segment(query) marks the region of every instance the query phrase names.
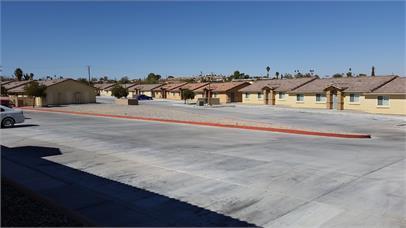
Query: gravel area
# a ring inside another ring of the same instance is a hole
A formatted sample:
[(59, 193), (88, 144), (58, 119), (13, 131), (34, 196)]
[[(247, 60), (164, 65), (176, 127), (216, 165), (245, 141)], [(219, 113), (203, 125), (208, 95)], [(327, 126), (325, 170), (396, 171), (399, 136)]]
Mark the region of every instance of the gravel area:
[(65, 215), (56, 209), (34, 199), (13, 186), (9, 182), (2, 180), (1, 183), (1, 226), (4, 227), (42, 227), (44, 226), (49, 227), (53, 226), (74, 227), (83, 227), (83, 224)]
[(203, 112), (202, 113), (196, 112), (196, 109), (203, 109), (201, 108), (190, 108), (190, 110), (184, 108), (173, 106), (166, 106), (150, 104), (143, 104), (131, 106), (101, 103), (95, 104), (73, 105), (55, 107), (49, 107), (46, 109), (52, 109), (70, 111), (81, 112), (96, 113), (118, 115), (135, 116), (166, 119), (192, 121), (216, 123), (239, 125), (243, 125), (267, 127), (271, 127), (290, 128), (287, 126), (250, 120), (246, 120), (233, 117), (229, 117), (225, 118), (224, 116), (217, 115), (213, 113), (208, 114)]

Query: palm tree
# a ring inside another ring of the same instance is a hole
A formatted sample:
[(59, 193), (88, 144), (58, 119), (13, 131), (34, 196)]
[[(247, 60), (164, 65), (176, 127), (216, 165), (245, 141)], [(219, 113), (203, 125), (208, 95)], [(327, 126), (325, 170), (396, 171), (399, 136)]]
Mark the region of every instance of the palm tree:
[(268, 65), (266, 68), (267, 73), (267, 77), (269, 77), (270, 67)]
[(17, 68), (14, 73), (15, 76), (18, 81), (21, 81), (23, 76), (23, 72), (21, 68)]

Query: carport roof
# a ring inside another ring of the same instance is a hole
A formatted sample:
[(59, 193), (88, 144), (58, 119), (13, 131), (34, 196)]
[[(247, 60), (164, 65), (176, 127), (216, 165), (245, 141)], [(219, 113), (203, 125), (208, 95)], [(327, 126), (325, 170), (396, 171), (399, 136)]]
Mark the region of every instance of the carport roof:
[(308, 78), (286, 79), (261, 80), (256, 81), (252, 84), (248, 86), (241, 89), (240, 92), (260, 92), (266, 87), (278, 92), (286, 92), (294, 89), (311, 81), (317, 79), (314, 77), (308, 77)]
[(373, 77), (369, 76), (369, 77), (364, 76), (362, 77), (353, 77), (333, 78), (329, 78), (317, 79), (295, 89), (290, 92), (295, 93), (322, 93), (327, 88), (332, 86), (340, 89), (346, 92), (371, 92), (388, 82), (392, 80), (398, 76), (377, 76)]

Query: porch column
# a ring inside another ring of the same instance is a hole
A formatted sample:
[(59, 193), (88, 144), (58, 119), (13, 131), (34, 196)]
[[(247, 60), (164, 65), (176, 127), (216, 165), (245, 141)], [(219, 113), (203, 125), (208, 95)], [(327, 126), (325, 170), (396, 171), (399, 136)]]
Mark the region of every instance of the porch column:
[(343, 92), (341, 91), (337, 91), (337, 110), (343, 110)]
[(270, 104), (269, 103), (269, 90), (268, 89), (264, 89), (263, 91), (264, 103), (266, 105)]
[(332, 94), (330, 90), (327, 90), (326, 93), (326, 107), (327, 109), (331, 109), (333, 108), (332, 99)]
[(269, 100), (271, 102), (268, 102), (272, 105), (275, 105), (275, 94), (276, 94), (274, 90), (270, 90), (269, 97), (270, 97)]

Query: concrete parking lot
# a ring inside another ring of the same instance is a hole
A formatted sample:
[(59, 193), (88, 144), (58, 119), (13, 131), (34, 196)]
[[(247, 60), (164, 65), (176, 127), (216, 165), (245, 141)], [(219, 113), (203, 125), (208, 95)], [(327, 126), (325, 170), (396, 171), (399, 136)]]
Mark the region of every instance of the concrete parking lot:
[[(326, 227), (364, 226), (369, 227), (406, 227), (406, 163), (404, 119), (369, 115), (305, 112), (280, 109), (241, 107), (230, 107), (219, 109), (199, 109), (156, 102), (144, 105), (159, 105), (193, 113), (274, 122), (295, 126), (312, 127), (320, 129), (373, 134), (371, 139), (347, 139), (325, 138), (243, 130), (137, 121), (46, 113), (27, 112), (26, 126), (1, 131), (1, 143), (7, 147), (42, 146), (57, 148), (61, 151), (61, 155), (45, 156), (46, 160), (135, 187), (153, 192), (260, 226), (269, 227), (321, 226)], [(95, 191), (104, 191), (99, 187), (86, 186)], [(87, 184), (78, 180), (79, 185)]]

